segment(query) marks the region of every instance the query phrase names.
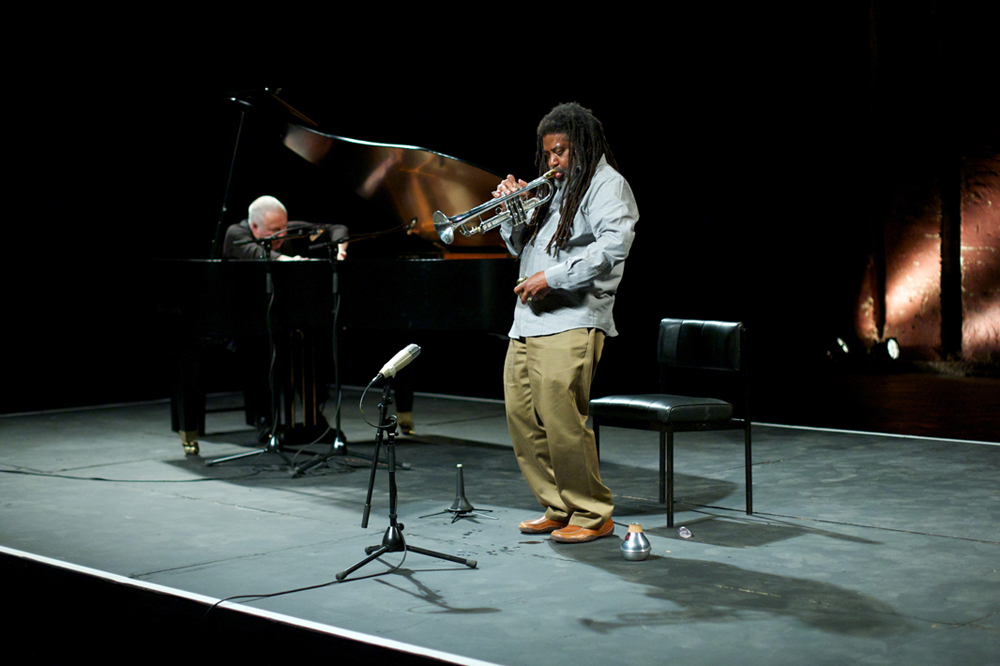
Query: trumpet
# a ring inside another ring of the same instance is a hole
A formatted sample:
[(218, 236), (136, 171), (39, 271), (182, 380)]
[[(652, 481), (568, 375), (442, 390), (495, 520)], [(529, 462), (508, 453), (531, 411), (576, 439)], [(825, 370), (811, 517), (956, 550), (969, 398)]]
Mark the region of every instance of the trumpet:
[[(513, 226), (519, 226), (527, 223), (529, 212), (550, 200), (556, 191), (552, 181), (562, 177), (562, 173), (554, 168), (515, 192), (499, 197), (475, 207), (463, 213), (448, 218), (442, 211), (436, 211), (432, 217), (434, 227), (440, 239), (446, 244), (450, 244), (454, 241), (456, 228), (464, 237), (483, 234), (510, 220)], [(490, 210), (496, 211), (493, 216), (483, 220), (482, 216)], [(534, 196), (526, 200), (521, 197), (527, 193), (533, 191)]]

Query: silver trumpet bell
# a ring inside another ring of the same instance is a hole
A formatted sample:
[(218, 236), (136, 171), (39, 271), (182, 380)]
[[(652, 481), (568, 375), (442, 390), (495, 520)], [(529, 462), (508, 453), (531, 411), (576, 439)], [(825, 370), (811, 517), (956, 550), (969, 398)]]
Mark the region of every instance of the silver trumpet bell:
[[(531, 211), (551, 199), (555, 191), (553, 181), (561, 177), (562, 173), (554, 168), (515, 192), (491, 200), (462, 213), (449, 217), (439, 210), (434, 213), (432, 217), (434, 227), (440, 239), (446, 244), (450, 244), (454, 241), (456, 228), (463, 236), (471, 236), (488, 232), (509, 220), (513, 226), (526, 224)], [(483, 220), (482, 216), (489, 211), (495, 211), (493, 216)], [(524, 199), (526, 193), (533, 193), (532, 198)]]

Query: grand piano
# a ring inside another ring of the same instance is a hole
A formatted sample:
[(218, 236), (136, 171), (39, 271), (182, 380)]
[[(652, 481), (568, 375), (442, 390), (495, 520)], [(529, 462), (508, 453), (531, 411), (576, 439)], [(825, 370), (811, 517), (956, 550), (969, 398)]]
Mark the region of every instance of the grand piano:
[[(451, 216), (487, 201), (500, 176), (453, 157), (418, 147), (367, 142), (322, 132), (318, 125), (270, 91), (239, 98), (240, 104), (283, 119), (282, 145), (364, 200), (376, 218), (395, 220), (395, 234), (421, 238), (424, 250), (418, 258), (383, 256), (357, 261), (334, 262), (317, 259), (301, 262), (271, 262), (274, 291), (273, 320), (276, 340), (286, 340), (290, 332), (328, 330), (333, 326), (336, 303), (337, 330), (481, 332), (503, 334), (509, 329), (517, 270), (516, 261), (509, 257), (498, 233), (459, 238), (451, 245), (442, 244), (433, 228), (432, 215), (438, 209)], [(160, 261), (156, 271), (161, 281), (159, 308), (164, 315), (166, 335), (174, 341), (177, 357), (172, 403), (172, 428), (180, 434), (186, 453), (198, 453), (198, 436), (204, 433), (205, 400), (202, 357), (214, 342), (245, 336), (266, 336), (265, 262), (213, 259)], [(363, 235), (379, 235), (361, 221), (346, 220), (353, 240)], [(295, 400), (286, 398), (283, 419), (290, 428), (298, 417), (288, 407)], [(310, 361), (297, 370), (298, 381), (312, 380)], [(224, 228), (219, 227), (214, 248), (221, 248)], [(304, 408), (301, 418), (308, 425), (310, 411)], [(365, 243), (380, 243), (378, 237)]]

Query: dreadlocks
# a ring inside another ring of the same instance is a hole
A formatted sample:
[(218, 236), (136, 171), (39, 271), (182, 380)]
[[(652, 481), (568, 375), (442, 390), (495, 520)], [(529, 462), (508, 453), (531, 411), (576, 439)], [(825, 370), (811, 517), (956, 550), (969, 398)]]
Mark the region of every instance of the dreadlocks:
[[(604, 155), (609, 165), (618, 170), (618, 166), (607, 143), (601, 122), (587, 109), (574, 102), (557, 105), (539, 123), (536, 135), (536, 154), (535, 161), (541, 176), (549, 169), (544, 156), (543, 140), (546, 135), (560, 134), (565, 135), (571, 145), (570, 168), (560, 207), (560, 219), (556, 232), (545, 249), (551, 255), (554, 246), (557, 250), (563, 247), (569, 237), (575, 215), (583, 198), (589, 187), (602, 155)], [(544, 220), (549, 213), (550, 201), (539, 207), (535, 214), (535, 220)], [(537, 234), (540, 224), (536, 224), (532, 233), (531, 242)]]

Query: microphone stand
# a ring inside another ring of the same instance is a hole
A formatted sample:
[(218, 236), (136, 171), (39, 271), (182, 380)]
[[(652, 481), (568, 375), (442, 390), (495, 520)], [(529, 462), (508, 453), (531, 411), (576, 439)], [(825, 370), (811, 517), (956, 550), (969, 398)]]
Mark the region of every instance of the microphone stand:
[[(312, 468), (325, 463), (334, 456), (339, 455), (347, 456), (347, 440), (341, 428), (341, 411), (343, 391), (340, 375), (338, 321), (340, 302), (339, 279), (337, 253), (339, 244), (348, 241), (345, 237), (310, 246), (310, 250), (317, 249), (325, 247), (328, 251), (328, 258), (332, 272), (332, 280), (331, 287), (333, 298), (332, 323), (332, 332), (331, 339), (336, 397), (336, 411), (334, 417), (335, 438), (327, 454), (315, 456), (312, 460), (304, 465), (293, 468), (292, 477), (300, 476)], [(358, 457), (368, 458), (359, 454)]]
[(254, 239), (245, 242), (256, 242), (262, 246), (264, 253), (266, 280), (266, 292), (268, 296), (268, 303), (266, 313), (266, 327), (271, 357), (268, 376), (271, 404), (271, 431), (267, 443), (262, 449), (223, 457), (207, 461), (205, 465), (210, 466), (229, 461), (269, 453), (276, 453), (284, 460), (287, 465), (292, 466), (292, 461), (286, 456), (282, 450), (278, 434), (279, 400), (275, 385), (276, 360), (277, 352), (274, 338), (272, 308), (275, 299), (272, 270), (271, 248), (274, 236), (260, 239)]
[[(334, 377), (337, 400), (337, 408), (335, 414), (335, 439), (328, 453), (321, 455), (315, 455), (313, 459), (307, 463), (293, 469), (292, 476), (297, 477), (302, 475), (311, 469), (327, 462), (335, 456), (349, 456), (371, 461), (378, 461), (378, 450), (374, 456), (357, 453), (349, 453), (347, 446), (347, 440), (341, 428), (341, 412), (343, 388), (340, 377), (338, 324), (340, 300), (338, 262), (336, 255), (339, 244), (350, 241), (351, 236), (345, 236), (309, 246), (309, 250), (327, 248), (332, 272), (332, 291), (334, 304), (333, 311), (332, 351), (334, 366)], [(408, 463), (397, 463), (397, 468), (408, 469)]]
[(391, 377), (385, 377), (382, 400), (379, 406), (379, 422), (376, 428), (375, 450), (361, 526), (367, 530), (378, 458), (384, 435), (388, 432), (386, 445), (388, 462), (389, 486), (389, 524), (383, 536), (381, 544), (366, 547), (365, 552), (367, 557), (348, 568), (336, 574), (336, 581), (342, 581), (353, 572), (389, 552), (413, 552), (465, 565), (470, 568), (477, 568), (477, 561), (425, 549), (407, 544), (403, 535), (404, 525), (397, 520), (397, 507), (398, 495), (395, 477), (395, 441), (396, 419), (387, 415), (391, 398), (390, 393)]

